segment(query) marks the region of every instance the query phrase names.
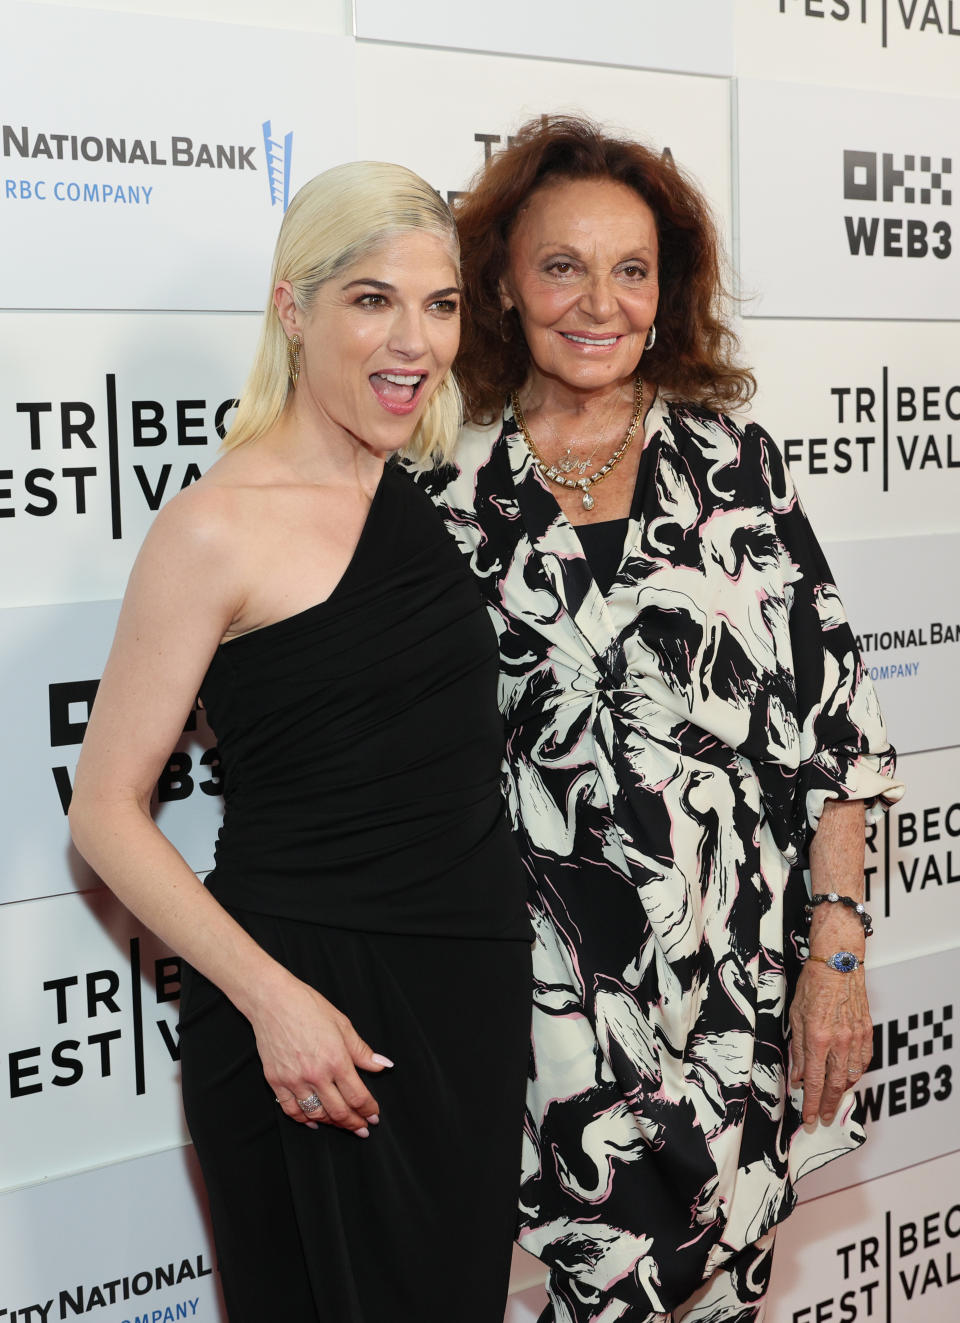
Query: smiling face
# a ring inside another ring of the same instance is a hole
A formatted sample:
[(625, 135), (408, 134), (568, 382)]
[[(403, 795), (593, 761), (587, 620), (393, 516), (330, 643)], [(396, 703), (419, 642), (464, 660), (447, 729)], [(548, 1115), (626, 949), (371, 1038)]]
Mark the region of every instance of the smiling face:
[(323, 426), (333, 426), (380, 454), (395, 451), (408, 443), (431, 397), (452, 365), (459, 344), (460, 318), (459, 278), (448, 240), (428, 231), (411, 231), (390, 239), (322, 285), (305, 313), (295, 309), (288, 284), (277, 287), (277, 307), (288, 335), (298, 332), (302, 339), (300, 376), (291, 400), (297, 416)]
[(538, 189), (520, 214), (509, 240), (509, 265), (500, 283), (503, 306), (517, 310), (532, 358), (531, 376), (552, 380), (577, 391), (599, 390), (632, 376), (641, 357), (648, 330), (655, 319), (658, 299), (658, 245), (655, 219), (649, 206), (628, 186), (606, 179), (571, 180), (559, 178)]

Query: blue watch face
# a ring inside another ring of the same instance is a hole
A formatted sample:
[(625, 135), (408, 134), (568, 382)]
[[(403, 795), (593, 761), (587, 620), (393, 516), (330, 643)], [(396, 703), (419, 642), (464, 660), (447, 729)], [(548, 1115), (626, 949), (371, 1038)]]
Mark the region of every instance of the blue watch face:
[(848, 951), (838, 951), (825, 962), (837, 972), (846, 973), (855, 971), (858, 967), (860, 962), (854, 954)]

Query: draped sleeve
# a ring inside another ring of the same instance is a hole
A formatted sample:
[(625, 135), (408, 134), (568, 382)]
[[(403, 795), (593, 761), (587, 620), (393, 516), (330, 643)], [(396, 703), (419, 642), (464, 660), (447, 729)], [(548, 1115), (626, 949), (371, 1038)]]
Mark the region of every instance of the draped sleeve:
[(875, 689), (867, 673), (828, 564), (805, 513), (790, 474), (775, 443), (757, 424), (747, 423), (743, 438), (758, 445), (781, 556), (784, 603), (788, 624), (789, 656), (780, 659), (780, 666), (794, 692), (797, 768), (769, 763), (761, 767), (762, 790), (774, 835), (791, 864), (806, 866), (809, 847), (827, 799), (865, 801), (868, 823), (903, 795), (903, 785), (894, 779), (896, 754), (888, 740)]

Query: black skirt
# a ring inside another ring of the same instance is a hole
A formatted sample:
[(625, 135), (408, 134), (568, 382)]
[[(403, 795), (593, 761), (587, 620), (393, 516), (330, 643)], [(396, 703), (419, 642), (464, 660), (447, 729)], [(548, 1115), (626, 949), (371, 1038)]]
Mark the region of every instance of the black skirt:
[(181, 1020), (181, 1055), (185, 1112), (206, 1182), (230, 1323), (286, 1318), (307, 1323), (502, 1323), (517, 1207), (530, 1015), (530, 946), (524, 941), (372, 934), (232, 910), (261, 947), (338, 1006), (373, 1049), (395, 1060), (395, 1068), (365, 1078), (380, 1106), (381, 1122), (366, 1141), (327, 1125), (314, 1132), (285, 1118), (264, 1078), (251, 1026), (220, 991), (193, 970), (185, 971)]

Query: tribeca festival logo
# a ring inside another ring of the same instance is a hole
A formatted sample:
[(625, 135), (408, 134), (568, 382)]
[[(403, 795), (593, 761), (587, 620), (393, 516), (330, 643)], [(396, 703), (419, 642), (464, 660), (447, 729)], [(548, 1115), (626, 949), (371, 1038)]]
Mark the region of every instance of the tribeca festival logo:
[[(487, 164), (496, 152), (511, 148), (517, 139), (508, 133), (476, 132), (473, 135), (473, 143), (481, 146), (483, 154), (483, 165)], [(451, 207), (460, 198), (466, 196), (465, 190), (438, 190)], [(661, 152), (661, 158), (674, 164), (674, 158), (670, 146), (665, 146)], [(548, 124), (549, 117), (544, 113), (540, 118), (544, 125)]]
[[(843, 196), (846, 203), (890, 204), (896, 207), (914, 206), (939, 208), (952, 206), (952, 157), (908, 153), (899, 158), (892, 153), (860, 150), (843, 150)], [(952, 250), (952, 232), (949, 222), (934, 215), (923, 216), (845, 214), (843, 218), (849, 251), (852, 256), (921, 259), (931, 256), (942, 260), (950, 257)]]
[(902, 1323), (909, 1316), (904, 1308), (912, 1304), (915, 1311), (923, 1300), (925, 1311), (915, 1317), (944, 1319), (956, 1317), (957, 1291), (949, 1289), (960, 1282), (960, 1203), (946, 1191), (938, 1202), (929, 1204), (921, 1215), (905, 1218), (898, 1210), (886, 1210), (875, 1232), (835, 1246), (834, 1253), (840, 1276), (840, 1290), (793, 1310), (782, 1323), (861, 1323), (864, 1319), (878, 1323)]
[[(0, 182), (0, 197), (3, 201), (149, 207), (155, 202), (155, 183), (144, 178), (143, 169), (182, 169), (255, 175), (262, 170), (255, 159), (258, 143), (210, 142), (183, 134), (161, 139), (62, 131), (45, 126), (3, 123), (0, 127), (3, 156), (10, 171)], [(288, 199), (293, 132), (274, 138), (269, 120), (261, 125), (266, 162), (267, 190), (271, 206), (281, 202), (285, 211)], [(31, 163), (30, 173), (15, 174), (17, 162)]]
[(865, 895), (874, 912), (890, 919), (893, 908), (900, 916), (909, 905), (922, 904), (923, 897), (941, 894), (949, 887), (960, 883), (960, 802), (943, 797), (925, 805), (906, 808), (896, 803), (879, 822), (869, 824), (866, 830)]
[(13, 1102), (50, 1090), (60, 1090), (78, 1085), (83, 1080), (108, 1081), (120, 1068), (121, 1053), (127, 1053), (132, 1058), (134, 1090), (139, 1097), (147, 1092), (146, 1070), (148, 1038), (153, 1046), (157, 1035), (171, 1062), (180, 1060), (179, 1035), (176, 1020), (154, 1010), (151, 1024), (150, 998), (158, 1008), (180, 1000), (181, 962), (171, 953), (152, 960), (152, 970), (143, 970), (140, 937), (129, 938), (129, 960), (123, 968), (69, 969), (48, 977), (38, 976), (34, 991), (44, 1008), (35, 1016), (36, 1036), (44, 1039), (18, 1045), (7, 1051), (7, 1097)]
[[(43, 519), (55, 515), (95, 516), (94, 494), (103, 490), (105, 499), (100, 504), (108, 519), (113, 540), (123, 538), (125, 477), (133, 476), (137, 513), (157, 511), (164, 500), (200, 477), (203, 469), (193, 456), (217, 439), (223, 440), (236, 399), (230, 398), (209, 406), (206, 399), (180, 399), (165, 402), (155, 399), (119, 399), (116, 374), (106, 374), (103, 403), (79, 400), (21, 400), (14, 403), (14, 417), (7, 419), (8, 447), (18, 442), (27, 459), (18, 467), (0, 467), (0, 519), (22, 517)], [(204, 466), (213, 460), (207, 448), (200, 453)]]
[(824, 30), (831, 31), (835, 23), (859, 26), (877, 33), (881, 48), (886, 49), (895, 33), (919, 34), (928, 39), (939, 37), (960, 37), (960, 0), (776, 0), (779, 14), (793, 17), (827, 21)]
[(891, 474), (922, 474), (926, 472), (960, 470), (960, 431), (954, 426), (960, 419), (960, 382), (893, 382), (888, 365), (881, 366), (879, 382), (828, 386), (829, 401), (828, 410), (835, 422), (828, 435), (786, 438), (782, 443), (784, 457), (790, 469), (811, 476), (860, 474), (876, 479), (884, 493), (890, 489)]

